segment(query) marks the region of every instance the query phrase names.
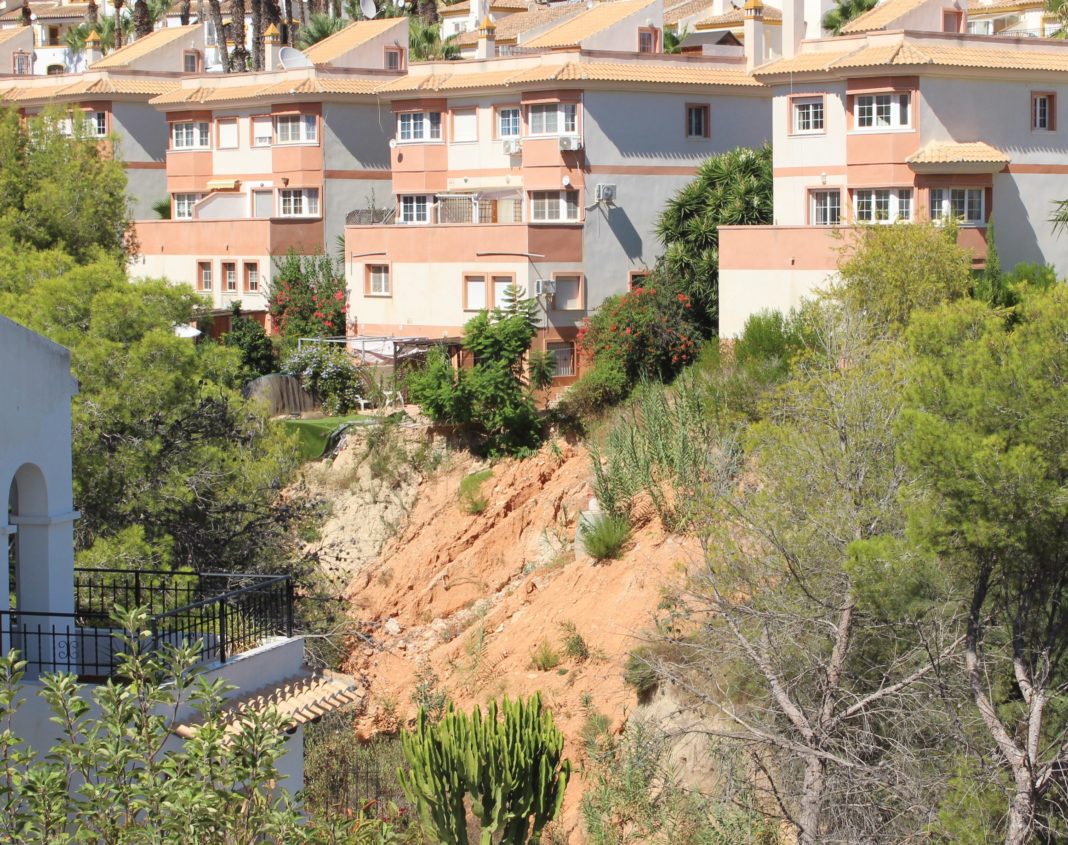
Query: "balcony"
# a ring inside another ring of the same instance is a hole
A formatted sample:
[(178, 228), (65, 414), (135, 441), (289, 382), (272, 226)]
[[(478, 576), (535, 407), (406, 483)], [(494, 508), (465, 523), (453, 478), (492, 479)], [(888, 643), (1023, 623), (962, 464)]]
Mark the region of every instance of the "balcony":
[(239, 574), (75, 569), (75, 612), (71, 614), (26, 610), (0, 611), (0, 638), (4, 650), (18, 648), (30, 673), (71, 672), (85, 679), (96, 680), (114, 676), (120, 663), (118, 653), (121, 648), (111, 616), (114, 606), (145, 607), (150, 615), (143, 647), (150, 650), (183, 642), (202, 642), (201, 662), (224, 662), (275, 637), (293, 636), (293, 585), (291, 577)]
[(141, 256), (182, 255), (209, 257), (283, 255), (291, 249), (301, 254), (311, 254), (325, 249), (323, 220), (319, 218), (292, 217), (286, 218), (198, 219), (148, 220), (134, 221)]

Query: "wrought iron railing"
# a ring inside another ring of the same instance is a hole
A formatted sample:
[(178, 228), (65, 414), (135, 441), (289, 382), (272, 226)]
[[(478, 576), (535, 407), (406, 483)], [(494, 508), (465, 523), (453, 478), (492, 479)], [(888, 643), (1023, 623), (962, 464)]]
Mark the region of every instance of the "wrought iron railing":
[(116, 605), (147, 608), (150, 615), (147, 628), (152, 632), (143, 646), (152, 650), (165, 644), (202, 643), (201, 660), (224, 662), (274, 636), (293, 636), (293, 584), (290, 576), (261, 576), (237, 574), (77, 569), (75, 576), (75, 613), (63, 613), (18, 610), (0, 611), (0, 637), (3, 650), (17, 648), (33, 673), (64, 671), (90, 677), (109, 677), (118, 669), (121, 648), (112, 614)]

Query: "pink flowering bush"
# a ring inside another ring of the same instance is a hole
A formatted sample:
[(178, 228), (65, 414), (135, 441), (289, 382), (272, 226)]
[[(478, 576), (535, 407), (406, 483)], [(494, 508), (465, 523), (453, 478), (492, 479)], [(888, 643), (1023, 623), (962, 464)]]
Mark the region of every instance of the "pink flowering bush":
[(334, 260), (327, 255), (300, 256), (291, 251), (276, 266), (276, 271), (269, 292), (269, 311), (273, 322), (284, 338), (295, 341), (298, 337), (319, 337), (342, 336), (346, 334), (348, 307), (344, 273)]

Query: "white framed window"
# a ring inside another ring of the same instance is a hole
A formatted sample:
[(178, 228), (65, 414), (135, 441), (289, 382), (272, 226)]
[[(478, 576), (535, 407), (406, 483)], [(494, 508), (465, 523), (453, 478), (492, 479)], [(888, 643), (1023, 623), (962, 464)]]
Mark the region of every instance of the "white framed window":
[(531, 205), (531, 221), (577, 221), (579, 217), (578, 191), (565, 190), (563, 191), (534, 191), (530, 193)]
[(529, 131), (531, 135), (547, 135), (574, 134), (577, 130), (577, 108), (575, 103), (551, 103), (547, 104), (534, 104), (528, 107)]
[(16, 52), (13, 57), (13, 71), (15, 75), (32, 75), (32, 58), (30, 53), (26, 52)]
[(825, 106), (823, 97), (814, 97), (812, 98), (796, 98), (792, 100), (792, 128), (794, 134), (814, 134), (824, 132)]
[(810, 192), (810, 218), (812, 225), (821, 226), (829, 226), (838, 225), (841, 220), (841, 196), (839, 190), (818, 190)]
[(455, 109), (452, 114), (453, 127), (452, 141), (460, 143), (477, 141), (477, 110), (473, 108)]
[(245, 290), (251, 292), (258, 292), (260, 279), (258, 269), (258, 264), (254, 262), (247, 262), (244, 264), (245, 282)]
[(172, 124), (172, 148), (177, 149), (206, 149), (210, 147), (210, 134), (208, 122), (199, 122), (187, 121)]
[(710, 138), (710, 107), (705, 104), (691, 104), (686, 106), (686, 137), (691, 138)]
[(205, 291), (211, 291), (213, 286), (212, 271), (212, 264), (208, 261), (202, 261), (198, 263), (198, 277), (200, 290)]
[(516, 107), (509, 107), (497, 109), (497, 133), (499, 138), (512, 138), (519, 137), (521, 133), (520, 108)]
[(398, 138), (402, 141), (424, 141), (441, 139), (441, 112), (406, 112), (398, 115)]
[(280, 216), (317, 216), (319, 212), (319, 190), (315, 188), (306, 188), (304, 189), (284, 189), (279, 191)]
[(911, 127), (911, 94), (907, 92), (867, 95), (855, 95), (855, 125), (857, 129), (866, 130), (904, 129)]
[(393, 47), (386, 47), (384, 54), (384, 61), (385, 69), (393, 71), (399, 71), (403, 69), (403, 48)]
[(487, 308), (486, 276), (482, 275), (464, 275), (464, 284), (463, 295), (464, 299), (463, 305), (465, 311), (483, 310)]
[(402, 223), (414, 223), (421, 224), (429, 222), (429, 208), (428, 197), (425, 195), (406, 195), (401, 197), (400, 210), (401, 214), (400, 219)]
[(280, 115), (275, 120), (275, 136), (278, 144), (316, 143), (317, 139), (317, 117), (313, 115)]
[(913, 194), (911, 189), (858, 189), (853, 192), (854, 214), (856, 221), (864, 223), (892, 223), (899, 220), (908, 221), (912, 219), (912, 202)]
[(493, 305), (497, 308), (503, 308), (507, 302), (509, 289), (515, 286), (514, 297), (516, 302), (524, 299), (522, 287), (517, 286), (513, 276), (502, 276), (496, 275), (492, 276), (493, 298)]
[(582, 276), (578, 274), (555, 275), (555, 290), (552, 303), (553, 310), (581, 310), (583, 305)]
[(1055, 110), (1056, 96), (1051, 93), (1032, 93), (1032, 130), (1053, 131), (1056, 127)]
[(575, 353), (574, 344), (569, 342), (552, 342), (547, 344), (547, 351), (552, 355), (554, 368), (553, 374), (554, 378), (575, 376)]
[(194, 205), (202, 198), (202, 194), (192, 193), (179, 193), (174, 195), (174, 217), (177, 219), (191, 219), (194, 215)]
[(227, 119), (218, 121), (218, 148), (223, 149), (231, 149), (239, 147), (238, 123), (236, 119)]
[(390, 269), (389, 265), (367, 265), (366, 290), (367, 295), (374, 296), (391, 296), (391, 292)]
[(222, 266), (222, 272), (224, 288), (228, 292), (236, 292), (238, 288), (237, 279), (237, 267), (236, 263), (230, 262), (225, 262)]
[(107, 134), (107, 114), (103, 111), (87, 111), (85, 114), (89, 134), (98, 137), (105, 137)]
[(954, 188), (952, 189), (932, 189), (930, 193), (931, 219), (955, 219), (964, 225), (981, 225), (985, 220), (985, 190), (981, 188)]
[(258, 116), (253, 118), (252, 122), (253, 130), (253, 145), (258, 147), (267, 146), (271, 146), (273, 139), (273, 119), (269, 116)]

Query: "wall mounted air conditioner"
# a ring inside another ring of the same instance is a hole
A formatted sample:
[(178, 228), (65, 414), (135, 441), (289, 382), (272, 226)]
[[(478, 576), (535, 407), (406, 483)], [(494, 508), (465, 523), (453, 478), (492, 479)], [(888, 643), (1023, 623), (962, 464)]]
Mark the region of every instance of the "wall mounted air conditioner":
[(603, 183), (595, 186), (595, 201), (610, 204), (615, 201), (617, 193), (616, 184), (612, 183)]
[(576, 135), (563, 135), (558, 138), (559, 148), (562, 151), (571, 151), (582, 150), (582, 139)]
[(521, 139), (516, 138), (510, 138), (503, 141), (503, 149), (505, 154), (510, 155), (517, 155), (521, 153), (522, 147)]
[(556, 279), (535, 279), (535, 295), (538, 297), (544, 297), (548, 300), (551, 301), (555, 294), (556, 286)]

